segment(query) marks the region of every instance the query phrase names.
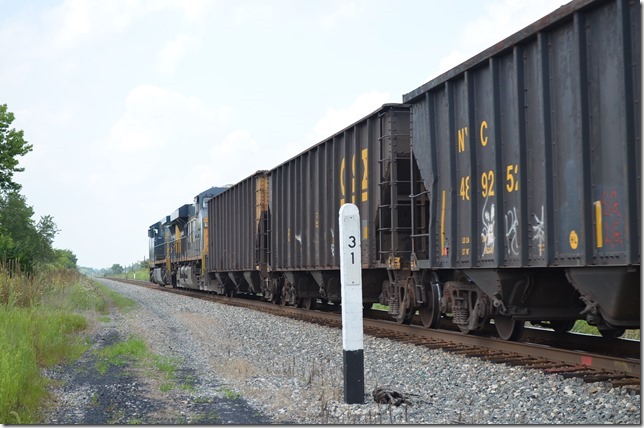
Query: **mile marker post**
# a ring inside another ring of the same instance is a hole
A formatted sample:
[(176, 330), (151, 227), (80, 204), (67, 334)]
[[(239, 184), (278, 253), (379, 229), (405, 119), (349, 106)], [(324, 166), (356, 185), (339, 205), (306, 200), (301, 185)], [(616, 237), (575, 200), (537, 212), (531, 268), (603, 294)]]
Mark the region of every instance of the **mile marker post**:
[(341, 248), (340, 256), (343, 354), (344, 370), (344, 395), (346, 404), (364, 404), (364, 365), (363, 342), (363, 318), (361, 263), (361, 247), (359, 210), (355, 204), (344, 204), (339, 211), (339, 236)]

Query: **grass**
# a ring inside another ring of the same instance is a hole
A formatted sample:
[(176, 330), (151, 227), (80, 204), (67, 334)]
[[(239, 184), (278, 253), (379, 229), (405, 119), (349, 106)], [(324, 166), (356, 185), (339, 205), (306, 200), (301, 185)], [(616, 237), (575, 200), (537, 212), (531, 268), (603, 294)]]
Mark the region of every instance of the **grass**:
[(134, 306), (134, 302), (126, 299), (73, 270), (45, 270), (31, 274), (21, 272), (19, 265), (1, 263), (0, 271), (0, 424), (41, 424), (43, 403), (47, 400), (47, 381), (41, 376), (41, 368), (74, 361), (90, 347), (85, 332), (93, 320), (105, 321), (112, 305), (128, 310)]
[(224, 395), (225, 398), (231, 400), (235, 400), (241, 397), (241, 394), (238, 393), (226, 387), (223, 387), (219, 389)]
[[(47, 354), (43, 354), (43, 338), (52, 336), (51, 328), (43, 335), (33, 329), (38, 326), (47, 325), (47, 319), (40, 316), (31, 309), (11, 308), (0, 313), (0, 343), (4, 344), (0, 350), (0, 372), (2, 376), (0, 380), (0, 420), (3, 424), (12, 423), (31, 423), (37, 420), (37, 408), (45, 393), (45, 382), (40, 378), (39, 359), (45, 358)], [(48, 359), (54, 359), (52, 351)], [(54, 345), (54, 350), (60, 346)], [(60, 339), (55, 342), (60, 343)]]
[(160, 375), (162, 382), (159, 388), (162, 392), (168, 392), (178, 386), (184, 389), (188, 389), (193, 388), (189, 385), (176, 385), (176, 372), (179, 362), (178, 358), (150, 354), (146, 344), (142, 339), (132, 336), (127, 339), (116, 343), (96, 351), (98, 359), (96, 363), (96, 369), (100, 374), (105, 375), (111, 366), (124, 366), (129, 363), (133, 363), (136, 367), (146, 369), (146, 377), (151, 378), (156, 378)]
[[(86, 331), (91, 323), (109, 322), (111, 308), (116, 307), (123, 312), (132, 310), (136, 303), (73, 270), (45, 271), (29, 275), (23, 273), (17, 265), (0, 264), (0, 424), (42, 424), (44, 404), (48, 402), (47, 381), (41, 374), (41, 368), (74, 361), (90, 348)], [(95, 352), (98, 360), (96, 367), (99, 373), (105, 374), (110, 366), (124, 366), (131, 362), (162, 377), (161, 390), (169, 391), (175, 387), (175, 374), (178, 364), (178, 360), (149, 354), (145, 341), (135, 337), (131, 337)], [(128, 423), (138, 424), (144, 422), (135, 418)], [(92, 397), (95, 403), (98, 398)]]
[(119, 342), (101, 349), (96, 352), (100, 358), (97, 364), (97, 369), (100, 374), (105, 374), (110, 366), (123, 366), (128, 362), (133, 360), (136, 361), (143, 359), (147, 352), (147, 347), (144, 341), (135, 337), (131, 337), (124, 341)]
[(41, 376), (40, 367), (46, 367), (79, 357), (88, 347), (87, 339), (78, 334), (87, 328), (89, 322), (78, 312), (103, 306), (99, 298), (85, 292), (91, 287), (91, 283), (75, 271), (49, 271), (28, 275), (20, 271), (19, 266), (2, 264), (0, 268), (0, 345), (0, 417), (0, 424), (18, 423), (28, 424), (39, 423), (41, 406), (47, 395), (46, 382)]
[[(163, 392), (168, 392), (175, 388), (176, 384), (176, 372), (179, 362), (178, 358), (156, 355), (151, 355), (151, 364), (157, 371), (164, 375), (166, 382), (162, 383), (159, 388)], [(191, 385), (183, 384), (178, 386), (185, 390), (195, 389)]]
[[(595, 335), (601, 335), (597, 327), (589, 325), (586, 321), (578, 320), (575, 324), (571, 331), (577, 333), (581, 333)], [(622, 338), (640, 340), (640, 329), (633, 329), (631, 330), (626, 330), (624, 334), (621, 336)]]
[(160, 391), (164, 392), (168, 392), (172, 390), (174, 387), (174, 383), (170, 382), (171, 383), (164, 383), (159, 387)]
[(147, 266), (142, 269), (139, 269), (135, 271), (131, 271), (125, 272), (118, 274), (110, 274), (109, 277), (112, 278), (133, 279), (142, 280), (148, 280), (150, 275), (149, 268)]
[(176, 358), (166, 357), (157, 355), (153, 355), (152, 358), (154, 366), (161, 372), (165, 373), (169, 379), (175, 379), (175, 374), (177, 367), (178, 362)]

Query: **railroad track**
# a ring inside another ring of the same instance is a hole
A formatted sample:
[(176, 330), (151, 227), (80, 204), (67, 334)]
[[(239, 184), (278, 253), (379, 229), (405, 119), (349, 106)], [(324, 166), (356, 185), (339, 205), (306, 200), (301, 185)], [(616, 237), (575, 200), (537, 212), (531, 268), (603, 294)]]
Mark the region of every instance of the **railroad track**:
[[(561, 335), (548, 330), (526, 328), (523, 342), (511, 342), (481, 335), (467, 335), (449, 328), (449, 322), (446, 329), (428, 329), (415, 322), (410, 325), (403, 325), (385, 319), (383, 311), (366, 310), (364, 322), (364, 333), (376, 337), (389, 339), (476, 358), (496, 363), (502, 363), (540, 370), (545, 373), (561, 375), (565, 378), (580, 378), (585, 382), (609, 382), (615, 387), (623, 387), (640, 394), (640, 341), (621, 339), (607, 340), (601, 337), (569, 333)], [(119, 279), (111, 279), (164, 292), (169, 292), (287, 317), (334, 328), (341, 328), (341, 316), (337, 311), (311, 310), (277, 305), (256, 299), (233, 298), (196, 291), (159, 286), (146, 281)]]

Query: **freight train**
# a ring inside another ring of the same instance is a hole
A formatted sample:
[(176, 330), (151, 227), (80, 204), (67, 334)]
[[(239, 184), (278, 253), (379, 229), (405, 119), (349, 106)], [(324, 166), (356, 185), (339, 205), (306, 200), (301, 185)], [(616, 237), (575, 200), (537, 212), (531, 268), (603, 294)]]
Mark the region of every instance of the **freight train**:
[(150, 279), (158, 284), (207, 290), (229, 295), (249, 292), (276, 303), (314, 308), (318, 303), (341, 303), (337, 213), (344, 203), (354, 203), (360, 210), (363, 305), (384, 304), (399, 323), (409, 323), (417, 312), (426, 327), (434, 328), (447, 317), (464, 333), (476, 332), (492, 322), (502, 340), (518, 339), (527, 320), (564, 333), (580, 318), (597, 327), (606, 338), (640, 326), (641, 137), (641, 12), (638, 0), (575, 0), (404, 96), (400, 104), (388, 104), (272, 169), (258, 171), (228, 188), (213, 188), (150, 227)]

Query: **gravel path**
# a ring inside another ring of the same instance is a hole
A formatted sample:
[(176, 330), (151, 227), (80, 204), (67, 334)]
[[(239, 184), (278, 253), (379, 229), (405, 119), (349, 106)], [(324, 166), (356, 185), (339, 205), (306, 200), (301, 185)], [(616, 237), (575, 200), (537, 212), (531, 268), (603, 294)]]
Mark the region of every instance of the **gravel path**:
[[(604, 423), (641, 424), (641, 397), (622, 388), (614, 389), (608, 384), (585, 384), (579, 379), (566, 379), (519, 367), (510, 367), (368, 336), (364, 340), (366, 405), (348, 405), (344, 403), (341, 331), (237, 308), (165, 293), (103, 279), (103, 284), (138, 302), (136, 309), (125, 314), (113, 313), (109, 323), (102, 323), (94, 336), (94, 349), (134, 335), (145, 340), (152, 354), (179, 361), (173, 389), (163, 388), (164, 380), (160, 375), (135, 366), (113, 367), (101, 377), (93, 369), (95, 355), (89, 351), (77, 364), (48, 371), (51, 377), (62, 381), (54, 391), (58, 402), (45, 423), (72, 424), (131, 423), (258, 424), (346, 424), (351, 423), (392, 424), (595, 424)], [(408, 395), (413, 404), (397, 406), (375, 404), (370, 395), (374, 388), (385, 386)]]

